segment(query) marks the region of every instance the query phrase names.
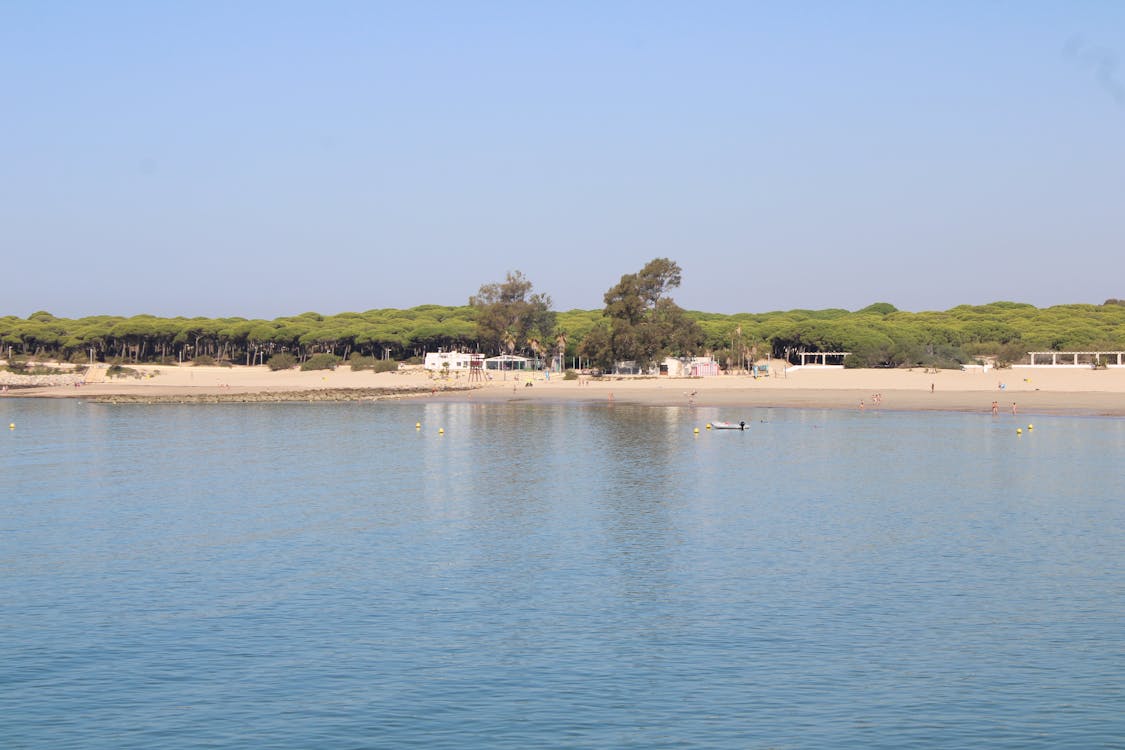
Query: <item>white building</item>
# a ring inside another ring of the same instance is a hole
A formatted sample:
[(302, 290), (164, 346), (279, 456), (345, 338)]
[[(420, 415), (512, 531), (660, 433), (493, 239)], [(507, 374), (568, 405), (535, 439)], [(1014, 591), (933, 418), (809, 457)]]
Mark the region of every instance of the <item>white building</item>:
[(428, 371), (443, 372), (460, 372), (470, 370), (475, 361), (477, 367), (483, 367), (484, 358), (482, 354), (465, 352), (430, 352), (425, 355), (424, 364), (424, 369)]

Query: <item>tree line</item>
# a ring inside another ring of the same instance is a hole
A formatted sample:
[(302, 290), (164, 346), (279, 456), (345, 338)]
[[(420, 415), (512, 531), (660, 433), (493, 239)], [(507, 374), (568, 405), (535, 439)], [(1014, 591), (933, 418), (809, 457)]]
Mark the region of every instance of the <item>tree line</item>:
[(516, 270), (502, 281), (483, 285), (465, 306), (423, 305), (407, 309), (382, 309), (326, 315), (310, 312), (274, 319), (92, 316), (67, 320), (41, 310), (24, 319), (13, 316), (0, 317), (0, 343), (5, 357), (26, 356), (82, 362), (182, 362), (205, 358), (237, 364), (263, 363), (280, 352), (302, 361), (319, 354), (404, 361), (431, 351), (459, 349), (495, 354), (522, 354), (571, 364), (577, 360), (605, 370), (624, 360), (644, 367), (666, 356), (712, 355), (725, 368), (737, 369), (767, 357), (797, 362), (801, 352), (848, 351), (847, 367), (958, 366), (985, 356), (1011, 363), (1025, 359), (1028, 351), (1125, 351), (1125, 305), (1114, 298), (1101, 305), (1073, 304), (1044, 308), (1013, 302), (958, 306), (946, 311), (908, 312), (880, 302), (856, 311), (837, 309), (728, 314), (683, 310), (669, 295), (682, 282), (680, 266), (666, 258), (656, 258), (634, 274), (626, 274), (605, 293), (603, 309), (554, 311), (548, 295), (536, 292), (530, 280)]

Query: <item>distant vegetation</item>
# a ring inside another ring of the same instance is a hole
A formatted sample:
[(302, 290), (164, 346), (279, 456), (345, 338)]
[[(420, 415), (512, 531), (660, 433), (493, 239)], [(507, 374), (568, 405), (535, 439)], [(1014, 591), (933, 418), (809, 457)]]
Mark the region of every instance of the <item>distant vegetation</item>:
[(666, 354), (695, 354), (716, 349), (707, 345), (703, 331), (696, 321), (672, 300), (668, 292), (681, 284), (681, 268), (668, 258), (657, 258), (647, 264), (638, 273), (625, 275), (604, 294), (605, 307), (601, 317), (583, 336), (578, 353), (589, 358), (594, 365), (604, 369), (612, 367), (615, 362), (630, 361), (645, 369)]
[(304, 371), (323, 370), (335, 370), (341, 360), (341, 358), (331, 353), (317, 353), (307, 358), (300, 366), (300, 370)]
[(530, 351), (537, 356), (544, 353), (549, 339), (556, 332), (556, 314), (550, 311), (551, 301), (548, 295), (532, 292), (533, 284), (520, 271), (508, 272), (504, 282), (483, 285), (469, 301), (472, 312), (471, 330), (475, 345), (486, 351), (513, 354), (517, 351)]
[[(1012, 302), (959, 306), (943, 312), (905, 312), (880, 302), (854, 312), (838, 309), (725, 314), (681, 310), (663, 293), (679, 282), (679, 268), (659, 258), (637, 274), (627, 275), (606, 293), (606, 309), (551, 312), (544, 308), (545, 295), (530, 295), (531, 285), (518, 272), (500, 285), (486, 285), (471, 305), (453, 307), (434, 305), (323, 316), (313, 312), (270, 320), (93, 316), (76, 319), (58, 318), (42, 310), (26, 318), (0, 317), (0, 341), (5, 357), (19, 362), (29, 357), (73, 362), (162, 363), (174, 362), (264, 364), (279, 370), (307, 363), (318, 354), (314, 366), (330, 367), (357, 354), (359, 369), (393, 368), (428, 351), (461, 348), (493, 354), (563, 355), (568, 367), (576, 360), (605, 363), (615, 359), (653, 360), (665, 354), (711, 354), (725, 367), (738, 367), (768, 356), (796, 362), (801, 351), (849, 351), (848, 367), (954, 367), (987, 356), (1006, 364), (1025, 360), (1027, 350), (1125, 350), (1125, 305), (1113, 298), (1102, 305), (1076, 304), (1043, 308)], [(506, 311), (486, 308), (496, 303), (513, 305)]]
[(112, 364), (106, 371), (106, 375), (109, 377), (132, 377), (130, 378), (138, 379), (142, 377), (140, 371), (117, 364)]
[(281, 352), (272, 355), (266, 363), (267, 367), (272, 371), (278, 371), (290, 369), (298, 365), (298, 359), (292, 354), (288, 352)]
[(353, 352), (348, 360), (348, 364), (353, 371), (357, 371), (370, 370), (377, 373), (397, 370), (399, 365), (397, 361), (393, 360), (377, 359), (373, 357), (364, 356), (357, 352)]

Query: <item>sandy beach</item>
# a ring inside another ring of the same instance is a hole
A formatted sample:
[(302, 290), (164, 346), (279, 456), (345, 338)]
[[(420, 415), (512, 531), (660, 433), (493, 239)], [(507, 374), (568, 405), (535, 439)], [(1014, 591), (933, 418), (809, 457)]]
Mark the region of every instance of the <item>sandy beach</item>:
[[(76, 398), (121, 402), (217, 402), (386, 399), (409, 398), (525, 403), (546, 402), (597, 402), (661, 406), (768, 407), (953, 411), (990, 413), (995, 400), (999, 414), (1011, 415), (1014, 403), (1018, 414), (1061, 414), (1125, 416), (1125, 369), (1094, 370), (1086, 368), (1015, 368), (989, 371), (855, 370), (810, 367), (773, 370), (770, 378), (730, 375), (702, 378), (639, 377), (563, 379), (557, 374), (548, 380), (542, 373), (495, 375), (490, 382), (469, 384), (467, 377), (445, 379), (433, 377), (417, 366), (390, 373), (354, 372), (345, 365), (334, 371), (271, 371), (264, 367), (232, 367), (132, 365), (140, 377), (108, 378), (104, 364), (88, 371), (85, 380), (31, 388), (10, 388), (4, 397)], [(5, 383), (18, 382), (6, 372)]]

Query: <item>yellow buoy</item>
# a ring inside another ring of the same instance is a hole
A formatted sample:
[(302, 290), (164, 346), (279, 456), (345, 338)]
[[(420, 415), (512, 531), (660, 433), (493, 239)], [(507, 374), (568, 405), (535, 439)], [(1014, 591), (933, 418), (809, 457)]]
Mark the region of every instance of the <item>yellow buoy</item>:
[(1019, 434), (1017, 435), (1022, 434), (1022, 429), (1018, 428), (1017, 427), (1016, 433)]
[(693, 434), (699, 434), (700, 431), (699, 428), (694, 428), (693, 432), (695, 433)]
[(8, 428), (13, 430), (15, 429), (15, 425), (14, 423), (10, 423)]
[(420, 422), (417, 422), (415, 426), (417, 430), (421, 428), (421, 426)]
[(439, 434), (444, 434), (444, 432), (445, 432), (443, 428), (439, 428)]
[(1033, 424), (1029, 424), (1028, 426), (1028, 430), (1030, 431), (1033, 430)]
[(712, 429), (712, 425), (711, 423), (707, 423), (706, 428), (707, 429), (709, 430)]

